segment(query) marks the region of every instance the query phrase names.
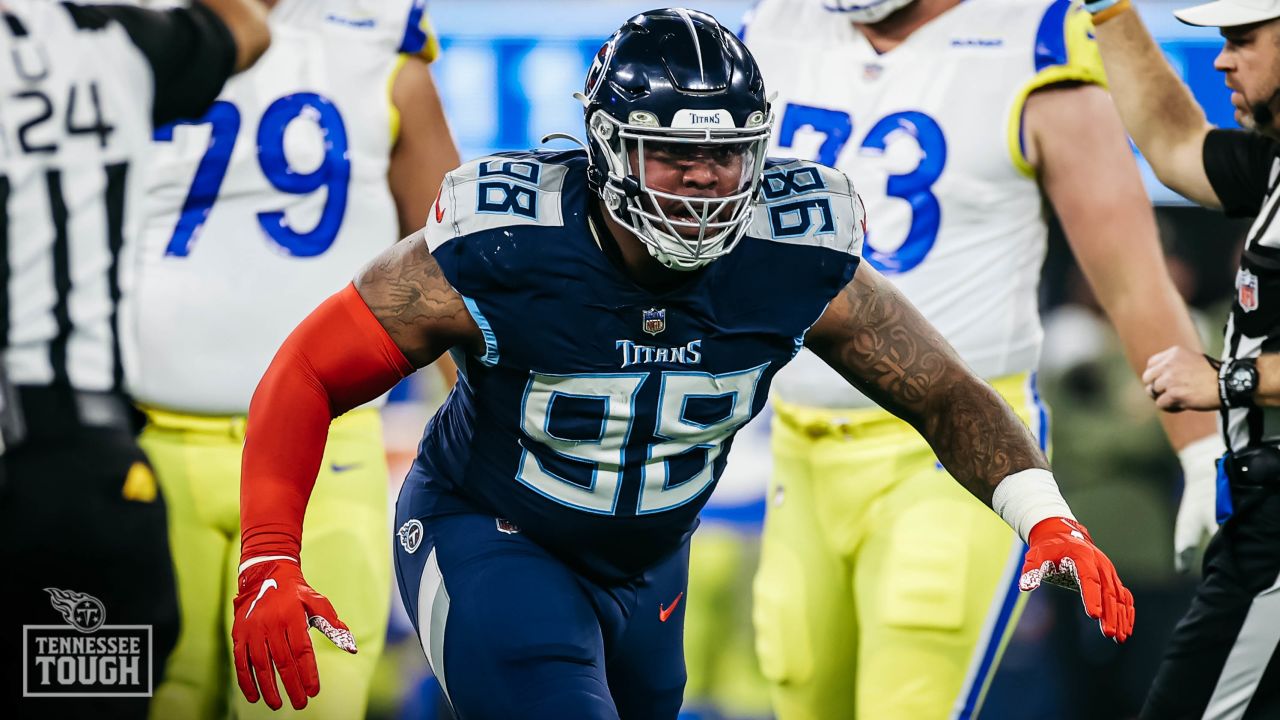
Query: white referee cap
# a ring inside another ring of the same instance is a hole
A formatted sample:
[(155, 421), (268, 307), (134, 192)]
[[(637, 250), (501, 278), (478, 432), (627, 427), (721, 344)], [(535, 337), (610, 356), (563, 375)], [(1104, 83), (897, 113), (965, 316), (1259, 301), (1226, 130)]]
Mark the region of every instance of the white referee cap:
[(1180, 10), (1174, 12), (1175, 17), (1187, 25), (1213, 27), (1228, 27), (1244, 25), (1280, 18), (1280, 0), (1217, 0)]

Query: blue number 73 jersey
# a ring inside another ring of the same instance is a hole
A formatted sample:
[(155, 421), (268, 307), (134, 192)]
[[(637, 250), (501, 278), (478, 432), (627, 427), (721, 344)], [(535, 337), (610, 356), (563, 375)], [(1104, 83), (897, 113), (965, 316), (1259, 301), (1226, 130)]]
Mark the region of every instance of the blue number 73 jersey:
[(448, 176), (425, 232), (428, 244), (447, 279), (462, 296), (486, 340), (484, 356), (460, 358), (465, 377), (429, 426), (409, 482), (422, 484), (413, 512), (419, 516), (479, 510), (505, 519), (576, 567), (603, 578), (633, 577), (677, 548), (692, 529), (724, 466), (734, 433), (764, 406), (771, 377), (797, 353), (805, 333), (856, 270), (863, 233), (863, 210), (845, 175), (803, 160), (769, 165), (748, 235), (732, 253), (691, 274), (675, 289), (655, 293), (633, 284), (603, 251), (594, 234), (584, 152), (507, 154), (470, 162)]

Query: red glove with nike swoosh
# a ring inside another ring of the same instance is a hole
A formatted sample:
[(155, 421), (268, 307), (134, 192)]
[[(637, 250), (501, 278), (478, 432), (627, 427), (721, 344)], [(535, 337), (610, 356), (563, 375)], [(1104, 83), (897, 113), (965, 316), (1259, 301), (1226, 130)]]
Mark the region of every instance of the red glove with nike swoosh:
[(384, 393), (414, 369), (354, 287), (349, 285), (314, 310), (285, 340), (254, 393), (248, 417), (241, 470), (241, 567), (232, 634), (238, 686), (251, 703), (262, 697), (275, 710), (283, 704), (274, 678), (277, 669), (293, 707), (301, 710), (321, 690), (308, 627), (316, 627), (341, 649), (354, 654), (357, 647), (349, 629), (339, 620), (330, 602), (306, 584), (299, 567), (305, 511), (321, 464), (331, 419)]
[(357, 652), (354, 636), (339, 619), (331, 603), (306, 584), (297, 561), (287, 557), (252, 559), (239, 576), (239, 592), (234, 600), (233, 651), (238, 684), (249, 702), (256, 702), (261, 696), (273, 711), (282, 706), (273, 668), (277, 669), (293, 708), (300, 710), (306, 706), (308, 697), (316, 697), (320, 689), (319, 676), (308, 627), (316, 627), (338, 647), (352, 654)]
[(1028, 535), (1029, 547), (1019, 584), (1022, 591), (1033, 591), (1043, 582), (1080, 592), (1086, 614), (1098, 620), (1102, 633), (1122, 643), (1132, 634), (1135, 616), (1133, 595), (1121, 583), (1112, 562), (1093, 542), (1084, 526), (1073, 520), (1061, 517), (1050, 517), (1035, 524)]

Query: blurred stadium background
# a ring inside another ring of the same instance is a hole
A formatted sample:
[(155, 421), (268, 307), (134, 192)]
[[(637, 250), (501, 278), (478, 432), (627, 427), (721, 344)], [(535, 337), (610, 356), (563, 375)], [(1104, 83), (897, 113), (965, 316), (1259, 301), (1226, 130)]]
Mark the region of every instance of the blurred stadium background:
[[(1153, 408), (1127, 367), (1119, 345), (1073, 261), (1060, 233), (1054, 233), (1044, 271), (1042, 306), (1046, 335), (1039, 382), (1052, 411), (1053, 463), (1065, 496), (1102, 546), (1106, 548), (1135, 594), (1138, 611), (1135, 637), (1121, 648), (1102, 638), (1078, 609), (1076, 596), (1050, 589), (1033, 594), (987, 699), (982, 717), (1117, 720), (1136, 716), (1172, 626), (1185, 610), (1196, 578), (1176, 575), (1172, 569), (1172, 526), (1181, 487), (1180, 469), (1160, 430)], [(572, 99), (599, 44), (628, 16), (660, 4), (627, 0), (431, 0), (429, 10), (445, 51), (433, 70), (464, 160), (494, 151), (529, 149), (550, 131), (582, 135), (581, 106)], [(1190, 205), (1157, 183), (1143, 164), (1174, 280), (1194, 309), (1208, 347), (1217, 352), (1238, 254), (1247, 225)], [(1234, 127), (1228, 93), (1211, 64), (1222, 43), (1215, 31), (1181, 25), (1169, 14), (1178, 4), (1146, 1), (1139, 4), (1144, 19), (1215, 124)], [(438, 693), (403, 610), (396, 608), (370, 714), (374, 718), (439, 718)], [(443, 398), (434, 373), (420, 373), (396, 390), (385, 414), (393, 498), (417, 445), (425, 420)], [(705, 0), (691, 4), (734, 28), (752, 4), (747, 0)], [(762, 437), (739, 441), (729, 472), (753, 466), (768, 453)], [(836, 83), (842, 69), (831, 68)], [(758, 471), (747, 482), (760, 482)]]

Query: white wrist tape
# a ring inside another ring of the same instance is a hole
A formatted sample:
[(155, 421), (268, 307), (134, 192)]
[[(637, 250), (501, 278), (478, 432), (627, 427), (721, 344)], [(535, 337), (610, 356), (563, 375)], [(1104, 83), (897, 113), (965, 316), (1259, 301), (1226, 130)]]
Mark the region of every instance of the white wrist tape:
[(1042, 520), (1053, 517), (1063, 517), (1076, 520), (1060, 492), (1052, 473), (1048, 470), (1032, 468), (1005, 477), (994, 490), (992, 498), (992, 507), (1018, 534), (1026, 543), (1032, 528)]
[(300, 564), (299, 560), (291, 556), (281, 555), (272, 555), (270, 556), (261, 556), (248, 559), (241, 563), (238, 569), (238, 574), (242, 573), (248, 568), (261, 563), (271, 561), (282, 560), (292, 562), (296, 564)]

